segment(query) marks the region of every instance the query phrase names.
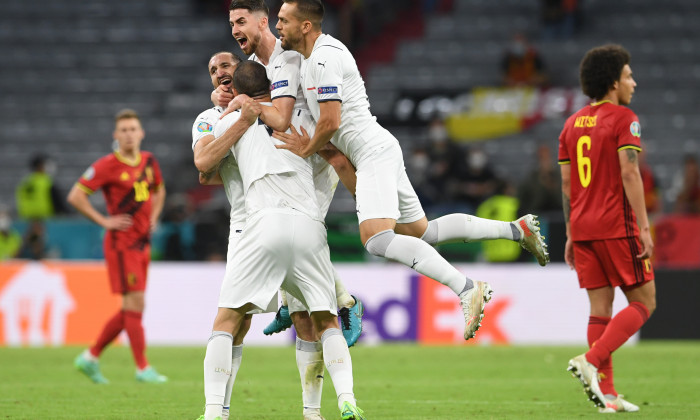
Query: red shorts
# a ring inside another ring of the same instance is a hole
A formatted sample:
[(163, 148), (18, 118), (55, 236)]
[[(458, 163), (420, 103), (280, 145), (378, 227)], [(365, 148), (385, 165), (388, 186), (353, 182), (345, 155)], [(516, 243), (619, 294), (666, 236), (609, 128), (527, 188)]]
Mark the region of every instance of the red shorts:
[(649, 259), (640, 260), (635, 257), (640, 254), (642, 247), (637, 237), (587, 241), (577, 241), (573, 243), (574, 259), (576, 271), (578, 275), (580, 288), (593, 289), (607, 286), (620, 287), (624, 290), (631, 289), (654, 279), (653, 269)]
[(104, 253), (112, 292), (116, 294), (124, 294), (128, 292), (140, 291), (144, 291), (146, 287), (146, 283), (148, 267), (150, 260), (150, 247), (146, 246), (143, 250), (124, 250), (105, 247)]

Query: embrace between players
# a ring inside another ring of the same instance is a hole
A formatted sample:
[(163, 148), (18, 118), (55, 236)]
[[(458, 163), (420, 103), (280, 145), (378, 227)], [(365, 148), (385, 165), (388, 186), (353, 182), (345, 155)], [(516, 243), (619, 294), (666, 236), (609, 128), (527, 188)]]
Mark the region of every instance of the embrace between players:
[[(323, 222), (339, 178), (355, 197), (361, 238), (369, 253), (397, 261), (451, 288), (459, 298), (465, 318), (464, 339), (471, 339), (479, 328), (485, 304), (490, 300), (492, 291), (487, 283), (467, 278), (438, 254), (433, 245), (460, 240), (509, 239), (518, 242), (544, 265), (550, 260), (535, 216), (527, 215), (512, 223), (477, 218), (466, 214), (452, 214), (428, 221), (406, 174), (399, 142), (372, 117), (364, 84), (352, 55), (342, 43), (320, 31), (324, 10), (320, 0), (285, 0), (278, 15), (279, 40), (268, 29), (268, 9), (263, 0), (232, 0), (229, 13), (232, 34), (249, 58), (247, 62), (226, 51), (212, 55), (208, 67), (215, 90), (211, 97), (216, 106), (200, 114), (192, 128), (194, 160), (203, 183), (222, 183), (232, 206), (228, 258), (217, 313), (204, 362), (206, 410), (201, 419), (227, 418), (231, 391), (242, 356), (242, 342), (253, 314), (273, 305), (280, 287), (297, 331), (297, 361), (303, 386), (304, 419), (320, 419), (320, 397), (324, 364), (331, 375), (342, 419), (365, 419), (363, 411), (357, 408), (353, 390), (352, 364), (348, 347), (359, 337), (359, 330), (352, 331), (362, 315), (361, 303), (346, 292), (332, 266)], [(282, 310), (265, 332), (275, 332), (289, 325)], [(343, 332), (337, 322), (338, 306), (352, 312), (343, 318)], [(314, 381), (306, 381), (309, 372), (318, 372)]]

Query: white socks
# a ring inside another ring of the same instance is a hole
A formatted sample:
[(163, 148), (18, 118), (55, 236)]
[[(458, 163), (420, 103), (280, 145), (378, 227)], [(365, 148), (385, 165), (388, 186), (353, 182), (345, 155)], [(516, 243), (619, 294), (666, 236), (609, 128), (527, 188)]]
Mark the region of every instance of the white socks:
[(297, 337), (296, 340), (296, 360), (300, 375), (303, 394), (303, 408), (305, 413), (309, 409), (320, 410), (323, 385), (324, 365), (322, 345), (320, 341), (312, 342), (304, 341)]
[(348, 293), (343, 284), (337, 272), (333, 266), (333, 271), (335, 286), (336, 297), (338, 309), (345, 307), (346, 308), (351, 308), (355, 303), (354, 298)]
[(231, 334), (220, 331), (213, 331), (207, 346), (204, 362), (204, 390), (206, 402), (205, 420), (211, 420), (222, 416), (224, 399), (228, 380), (231, 374), (232, 360), (232, 346), (233, 338)]
[(442, 257), (433, 247), (423, 240), (410, 236), (395, 234), (393, 230), (385, 230), (371, 237), (364, 246), (373, 255), (385, 257), (399, 262), (449, 287), (458, 295), (464, 291), (467, 282), (466, 277)]
[(341, 408), (344, 402), (348, 402), (355, 406), (356, 403), (353, 392), (353, 386), (352, 363), (348, 347), (340, 329), (334, 328), (328, 328), (322, 335), (321, 340), (323, 351), (323, 359), (326, 367), (331, 377), (337, 396), (338, 407)]
[(512, 226), (511, 222), (506, 222), (480, 218), (475, 216), (463, 214), (450, 214), (431, 221), (421, 239), (432, 245), (437, 245), (448, 242), (455, 241), (463, 241), (468, 242), (492, 239), (504, 239), (515, 240), (514, 235), (514, 231), (520, 233)]
[(239, 369), (242, 361), (242, 354), (243, 344), (239, 345), (232, 345), (232, 358), (231, 375), (230, 375), (226, 386), (223, 409), (222, 416), (222, 420), (227, 420), (229, 416), (231, 396), (232, 394), (232, 389)]

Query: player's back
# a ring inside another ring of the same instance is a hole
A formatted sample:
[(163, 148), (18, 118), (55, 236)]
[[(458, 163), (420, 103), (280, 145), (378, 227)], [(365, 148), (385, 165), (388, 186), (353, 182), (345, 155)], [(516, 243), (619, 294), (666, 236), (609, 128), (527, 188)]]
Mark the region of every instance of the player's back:
[(627, 108), (606, 101), (586, 106), (568, 119), (560, 136), (559, 151), (559, 160), (561, 164), (571, 163), (571, 211), (570, 215), (572, 235), (572, 239), (577, 241), (619, 238), (636, 236), (638, 232), (635, 216), (624, 192), (618, 151), (625, 149), (641, 150), (639, 122), (635, 114)]
[[(243, 182), (245, 193), (245, 204), (248, 217), (263, 210), (273, 209), (292, 208), (301, 212), (316, 220), (322, 220), (315, 192), (311, 164), (307, 159), (303, 159), (287, 150), (276, 149), (275, 145), (283, 143), (271, 137), (272, 131), (258, 119), (232, 148), (233, 155), (237, 163)], [(215, 136), (219, 137), (240, 117), (240, 112), (234, 112), (224, 117), (215, 127)]]

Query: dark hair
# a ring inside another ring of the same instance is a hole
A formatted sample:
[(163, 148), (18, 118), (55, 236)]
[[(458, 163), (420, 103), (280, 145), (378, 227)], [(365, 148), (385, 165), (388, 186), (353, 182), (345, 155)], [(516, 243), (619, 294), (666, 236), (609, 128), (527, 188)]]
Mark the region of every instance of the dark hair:
[(43, 167), (47, 160), (46, 156), (42, 154), (36, 154), (31, 158), (30, 163), (30, 167), (33, 171), (37, 171), (43, 168)]
[(266, 68), (261, 64), (250, 60), (246, 60), (236, 66), (233, 76), (233, 85), (236, 91), (240, 94), (245, 94), (252, 98), (254, 98), (270, 94), (270, 82), (267, 77)]
[(264, 12), (265, 16), (269, 16), (269, 9), (263, 0), (232, 0), (229, 6), (229, 10), (246, 9), (252, 12), (260, 11)]
[(609, 44), (591, 49), (586, 54), (580, 64), (580, 81), (583, 93), (593, 99), (598, 100), (603, 98), (614, 85), (614, 83), (620, 79), (624, 66), (630, 63), (630, 53), (620, 45)]
[(320, 28), (325, 12), (323, 4), (320, 0), (284, 0), (283, 3), (296, 4), (298, 16), (301, 20), (309, 20), (315, 28)]
[(237, 65), (243, 61), (243, 59), (237, 55), (231, 52), (227, 51), (220, 51), (211, 55), (210, 60), (217, 56), (221, 54), (228, 54), (231, 56), (233, 64)]

